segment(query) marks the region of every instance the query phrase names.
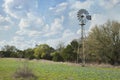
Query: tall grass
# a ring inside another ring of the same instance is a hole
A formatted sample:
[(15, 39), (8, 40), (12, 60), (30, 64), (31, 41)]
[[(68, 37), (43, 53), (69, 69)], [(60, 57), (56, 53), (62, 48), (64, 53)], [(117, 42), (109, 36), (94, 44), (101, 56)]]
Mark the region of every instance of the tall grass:
[[(19, 68), (19, 69), (17, 68), (22, 64), (23, 64), (24, 61), (17, 61), (17, 59), (13, 59), (1, 58), (0, 61), (0, 80), (17, 80), (13, 78), (13, 74), (16, 72), (17, 72), (16, 70), (18, 70), (18, 74), (19, 73), (22, 73), (20, 72), (19, 71), (23, 70), (23, 72), (30, 72), (29, 76), (33, 75), (32, 73), (34, 72), (34, 75), (37, 76), (37, 80), (120, 80), (120, 68), (108, 68), (92, 67), (82, 67), (78, 65), (71, 65), (64, 63), (52, 62), (48, 61), (34, 60), (28, 61), (27, 65), (29, 65), (29, 67), (23, 68)], [(32, 72), (31, 70), (32, 68)]]
[(27, 80), (25, 79), (32, 80), (37, 80), (37, 76), (34, 74), (32, 70), (29, 66), (28, 62), (26, 61), (24, 61), (22, 65), (23, 66), (18, 67), (15, 73), (14, 74), (14, 78), (17, 79), (21, 79), (19, 78), (24, 79)]

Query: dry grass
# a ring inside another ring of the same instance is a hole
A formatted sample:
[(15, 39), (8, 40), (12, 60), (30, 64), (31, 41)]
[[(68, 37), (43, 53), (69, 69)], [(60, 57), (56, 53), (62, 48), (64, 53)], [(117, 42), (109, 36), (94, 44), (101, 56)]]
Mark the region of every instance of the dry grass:
[[(22, 59), (22, 61), (16, 61), (16, 59), (1, 58), (0, 61), (0, 80), (36, 80), (34, 79), (41, 80), (119, 80), (120, 78), (120, 67), (118, 66), (113, 66), (105, 64), (101, 64), (99, 65), (95, 63), (87, 64), (86, 63), (86, 67), (81, 67), (81, 64), (72, 63), (66, 62), (56, 62), (44, 60), (28, 60), (27, 63), (25, 62), (24, 64), (25, 59)], [(25, 69), (26, 64), (27, 65), (27, 66)], [(13, 75), (14, 73), (14, 77), (13, 79)], [(36, 77), (37, 74), (37, 79)], [(103, 68), (104, 67), (106, 68)], [(108, 68), (109, 67), (111, 68)]]
[[(56, 62), (47, 60), (43, 60), (42, 58), (42, 60), (38, 60), (34, 59), (34, 60), (31, 61), (33, 62), (37, 62), (41, 61), (39, 62), (44, 63), (57, 64), (66, 64), (72, 66), (82, 66), (84, 64), (80, 63), (76, 63), (66, 62)], [(120, 64), (119, 66), (109, 65), (111, 64), (107, 64), (101, 63), (103, 64), (91, 63), (86, 63), (85, 66), (88, 67), (95, 67), (108, 68), (120, 68)]]
[(25, 80), (23, 79), (28, 80), (37, 80), (37, 76), (33, 73), (31, 67), (30, 69), (27, 63), (28, 62), (24, 62), (22, 67), (17, 68), (16, 72), (14, 74), (14, 78), (17, 79), (22, 79)]

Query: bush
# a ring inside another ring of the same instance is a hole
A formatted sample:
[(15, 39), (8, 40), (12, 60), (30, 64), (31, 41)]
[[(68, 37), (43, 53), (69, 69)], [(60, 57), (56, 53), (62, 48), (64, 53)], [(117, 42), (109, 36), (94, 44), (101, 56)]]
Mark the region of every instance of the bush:
[(4, 57), (4, 51), (0, 51), (0, 57)]
[(17, 69), (14, 75), (14, 78), (18, 79), (17, 78), (23, 79), (27, 80), (25, 79), (32, 80), (36, 80), (37, 79), (37, 75), (36, 77), (35, 75), (32, 71), (32, 69), (30, 69), (28, 65), (24, 63), (23, 66)]
[(27, 49), (23, 51), (24, 55), (24, 57), (30, 60), (35, 58), (33, 54), (34, 54), (34, 49), (30, 48)]
[(74, 52), (74, 50), (71, 45), (67, 45), (67, 46), (62, 52), (62, 56), (64, 60), (64, 61), (68, 61), (71, 62), (75, 61), (77, 57), (77, 53)]
[(51, 53), (51, 54), (53, 62), (54, 61), (63, 61), (63, 58), (61, 56), (59, 52), (55, 52)]

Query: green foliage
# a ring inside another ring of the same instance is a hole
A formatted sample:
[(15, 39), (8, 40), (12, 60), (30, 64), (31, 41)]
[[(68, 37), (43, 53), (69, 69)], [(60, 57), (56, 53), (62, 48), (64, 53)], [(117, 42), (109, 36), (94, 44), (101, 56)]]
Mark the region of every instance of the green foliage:
[(34, 49), (30, 48), (27, 49), (23, 51), (24, 53), (24, 57), (29, 59), (33, 59), (34, 57)]
[(5, 52), (4, 51), (0, 51), (0, 57), (4, 57)]
[(25, 61), (22, 66), (22, 67), (17, 68), (17, 69), (14, 74), (14, 78), (16, 79), (29, 80), (37, 80), (37, 76), (33, 73), (31, 68), (29, 67), (28, 62)]
[(87, 39), (87, 43), (89, 47), (88, 48), (88, 53), (91, 53), (88, 55), (95, 55), (97, 59), (101, 60), (100, 61), (109, 63), (113, 64), (120, 63), (120, 53), (119, 55), (120, 51), (120, 47), (119, 49), (120, 45), (120, 23), (113, 21), (112, 22), (108, 21), (106, 24), (94, 27), (90, 33)]
[(71, 45), (67, 45), (67, 47), (63, 50), (62, 55), (62, 56), (65, 62), (66, 61), (75, 61), (76, 59), (77, 54), (74, 52), (74, 50)]
[(76, 53), (79, 46), (79, 44), (77, 40), (73, 40), (71, 43), (72, 48), (75, 50)]
[(25, 54), (24, 51), (20, 50), (17, 50), (16, 54), (18, 55), (18, 58), (25, 58)]
[[(120, 64), (120, 23), (115, 21), (108, 21), (108, 22), (102, 25), (96, 25), (90, 32), (86, 38), (84, 38), (84, 53), (86, 62), (95, 62), (102, 63), (100, 62), (108, 63), (113, 64), (111, 65)], [(74, 62), (74, 61), (78, 62), (82, 61), (83, 57), (82, 50), (82, 45), (81, 40), (73, 40), (72, 42), (65, 47), (63, 43), (58, 44), (57, 49), (55, 50), (51, 47), (49, 45), (45, 44), (35, 45), (37, 46), (33, 49), (29, 48), (25, 50), (19, 50), (14, 46), (6, 45), (1, 49), (0, 53), (0, 57), (9, 57), (22, 58), (35, 59), (33, 58), (40, 59), (44, 59), (56, 61), (67, 61)]]
[(60, 53), (61, 54), (65, 47), (63, 42), (60, 42), (57, 47), (56, 51)]
[[(31, 60), (33, 61), (28, 61), (29, 68), (32, 68), (32, 70), (37, 77), (37, 80), (119, 80), (120, 78), (120, 68), (113, 68), (115, 67), (110, 68), (106, 68), (92, 67), (82, 67), (77, 65), (77, 66), (74, 64), (62, 63), (46, 61), (36, 60)], [(13, 78), (14, 74), (14, 71), (15, 73), (17, 68), (18, 70), (18, 68), (22, 63), (23, 65), (23, 61), (24, 60), (20, 61), (16, 59), (4, 58), (0, 58), (0, 80), (18, 80), (20, 79), (15, 79)], [(31, 80), (29, 79), (23, 79), (26, 80)], [(27, 69), (29, 70), (28, 67)]]
[(39, 59), (41, 58), (44, 59), (49, 59), (50, 61), (51, 58), (50, 53), (51, 53), (55, 50), (51, 47), (48, 46), (50, 45), (44, 44), (40, 44), (42, 45), (38, 45), (34, 50), (34, 56)]
[(53, 62), (54, 61), (63, 61), (63, 59), (59, 52), (54, 52), (52, 53), (51, 54)]
[(76, 58), (77, 56), (76, 61), (77, 63), (82, 62), (82, 54), (81, 53), (82, 49), (81, 51), (82, 47), (81, 40), (75, 40), (75, 39), (70, 43), (73, 49), (73, 52), (76, 53)]
[(17, 48), (14, 46), (5, 45), (2, 49), (1, 52), (2, 56), (7, 57), (17, 57), (17, 55), (15, 53), (17, 52)]

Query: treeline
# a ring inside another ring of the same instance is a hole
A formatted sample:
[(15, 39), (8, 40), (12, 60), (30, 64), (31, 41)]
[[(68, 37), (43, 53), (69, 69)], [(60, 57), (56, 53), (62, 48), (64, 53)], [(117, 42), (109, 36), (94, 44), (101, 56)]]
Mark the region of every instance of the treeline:
[(63, 44), (60, 44), (58, 49), (55, 49), (46, 44), (39, 44), (41, 45), (36, 45), (35, 48), (29, 48), (24, 50), (20, 50), (18, 49), (14, 46), (6, 45), (1, 49), (0, 53), (0, 57), (8, 57), (17, 58), (21, 58), (36, 59), (43, 59), (57, 61), (64, 61), (75, 62), (76, 60), (77, 53), (75, 53), (73, 48), (72, 45), (68, 45), (65, 47), (64, 48)]
[[(84, 52), (85, 58), (86, 63), (96, 62), (97, 63), (109, 63), (113, 65), (120, 64), (120, 23), (116, 21), (108, 21), (108, 22), (102, 25), (97, 25), (94, 27), (92, 29), (89, 33), (87, 37), (85, 37), (84, 42), (85, 54)], [(0, 53), (0, 57), (9, 57), (20, 58), (37, 59), (44, 59), (56, 61), (60, 61), (75, 62), (82, 62), (83, 57), (82, 50), (82, 43), (80, 39), (78, 40), (74, 40), (72, 41), (66, 46), (62, 43), (58, 45), (57, 49), (55, 49), (46, 44), (43, 44), (37, 45), (33, 48), (29, 48), (24, 50), (20, 50), (18, 49), (14, 46), (5, 45), (1, 50)]]

